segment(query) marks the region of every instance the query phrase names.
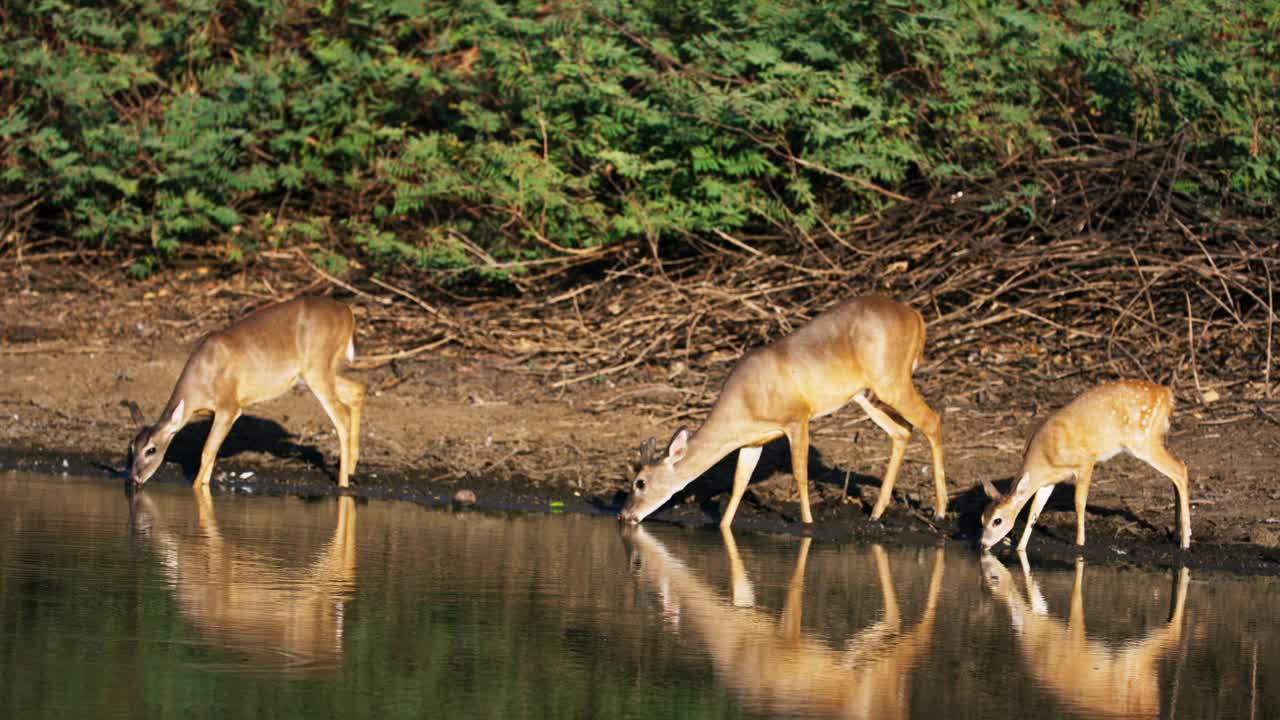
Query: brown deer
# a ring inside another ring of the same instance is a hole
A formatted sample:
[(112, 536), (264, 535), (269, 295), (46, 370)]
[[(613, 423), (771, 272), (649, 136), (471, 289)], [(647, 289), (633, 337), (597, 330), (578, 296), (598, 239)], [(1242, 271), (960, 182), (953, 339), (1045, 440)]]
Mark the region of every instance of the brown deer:
[(1139, 719), (1160, 717), (1159, 677), (1157, 663), (1180, 645), (1183, 614), (1190, 572), (1184, 567), (1178, 572), (1171, 615), (1167, 624), (1153, 629), (1143, 638), (1119, 645), (1087, 638), (1082, 595), (1084, 562), (1077, 558), (1067, 623), (1048, 614), (1047, 605), (1031, 573), (1024, 553), (1019, 553), (1027, 586), (1027, 600), (1017, 592), (1010, 572), (994, 556), (984, 553), (981, 559), (984, 583), (991, 594), (1008, 609), (1023, 663), (1038, 686), (1045, 689), (1062, 704), (1088, 716)]
[(911, 670), (929, 654), (943, 577), (944, 555), (940, 547), (934, 553), (925, 607), (917, 624), (905, 629), (903, 625), (887, 555), (880, 545), (871, 547), (884, 607), (882, 619), (848, 640), (840, 650), (823, 639), (802, 631), (804, 577), (811, 538), (803, 538), (779, 617), (755, 609), (752, 589), (730, 529), (722, 528), (730, 566), (731, 599), (724, 599), (671, 554), (640, 526), (624, 534), (632, 564), (643, 584), (658, 591), (666, 618), (677, 632), (688, 633), (706, 647), (718, 678), (728, 685), (730, 691), (769, 714), (784, 717), (908, 718)]
[(765, 444), (784, 435), (789, 440), (793, 473), (799, 496), (802, 522), (813, 523), (808, 494), (809, 420), (835, 412), (851, 401), (859, 405), (891, 438), (891, 455), (871, 517), (877, 520), (886, 509), (914, 426), (928, 438), (932, 452), (936, 519), (945, 516), (947, 501), (939, 417), (917, 393), (910, 377), (922, 357), (925, 334), (923, 316), (904, 304), (876, 295), (849, 300), (821, 314), (794, 333), (746, 354), (731, 372), (705, 423), (693, 434), (680, 427), (663, 453), (656, 452), (656, 440), (652, 437), (641, 446), (642, 468), (633, 482), (633, 490), (618, 517), (624, 521), (637, 524), (731, 451), (739, 451), (731, 496), (719, 525), (729, 528)]
[(213, 415), (194, 486), (208, 485), (220, 446), (245, 407), (283, 395), (295, 381), (302, 380), (315, 395), (333, 423), (338, 434), (340, 455), (338, 484), (346, 488), (359, 456), (359, 429), (364, 399), (364, 387), (338, 373), (354, 357), (354, 316), (348, 306), (327, 297), (303, 297), (255, 311), (222, 331), (211, 333), (197, 342), (157, 422), (149, 425), (136, 403), (129, 403), (133, 419), (141, 427), (129, 447), (129, 477), (137, 487), (146, 482), (162, 464), (165, 452), (176, 433), (196, 416)]
[(1188, 549), (1191, 536), (1188, 493), (1188, 477), (1185, 465), (1167, 450), (1165, 443), (1173, 407), (1173, 394), (1167, 387), (1136, 380), (1125, 380), (1103, 384), (1089, 390), (1049, 416), (1030, 438), (1026, 446), (1020, 476), (1009, 495), (1000, 494), (988, 479), (982, 478), (984, 489), (993, 502), (983, 512), (981, 546), (990, 548), (1010, 531), (1022, 507), (1035, 496), (1017, 549), (1025, 550), (1033, 528), (1056, 483), (1074, 477), (1077, 523), (1076, 544), (1084, 545), (1086, 501), (1095, 463), (1105, 461), (1122, 452), (1127, 452), (1150, 465), (1172, 481), (1177, 493), (1181, 549)]

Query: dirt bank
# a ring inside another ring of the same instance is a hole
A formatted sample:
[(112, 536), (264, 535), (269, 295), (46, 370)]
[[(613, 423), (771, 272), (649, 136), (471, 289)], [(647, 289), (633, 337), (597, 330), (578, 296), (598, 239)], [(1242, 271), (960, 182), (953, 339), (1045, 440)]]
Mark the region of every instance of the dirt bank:
[[(697, 426), (733, 358), (711, 363), (697, 383), (670, 380), (688, 369), (651, 364), (568, 384), (526, 353), (500, 354), (445, 342), (435, 349), (350, 373), (369, 387), (357, 492), (444, 503), (456, 487), (474, 488), (485, 506), (533, 508), (564, 502), (566, 510), (612, 513), (626, 489), (637, 444), (650, 434), (665, 439), (681, 421)], [(3, 297), (0, 344), (0, 446), (8, 450), (0, 466), (35, 465), (57, 469), (63, 456), (83, 467), (120, 465), (133, 429), (122, 400), (135, 399), (150, 416), (159, 412), (195, 339), (252, 307), (302, 290), (331, 291), (354, 306), (360, 325), (357, 340), (362, 356), (394, 354), (406, 346), (395, 313), (413, 313), (412, 304), (392, 305), (303, 278), (291, 283), (246, 274), (218, 277), (199, 267), (141, 282), (122, 282), (115, 271), (52, 266), (30, 267)], [(1091, 490), (1088, 555), (1162, 564), (1180, 563), (1266, 573), (1280, 573), (1280, 430), (1274, 405), (1223, 400), (1209, 405), (1180, 404), (1169, 443), (1191, 469), (1193, 548), (1187, 556), (1174, 550), (1174, 489), (1160, 474), (1135, 460), (1120, 457), (1100, 467)], [(917, 376), (923, 396), (943, 414), (953, 513), (938, 527), (928, 521), (931, 498), (926, 442), (914, 437), (892, 509), (882, 524), (866, 520), (888, 455), (888, 439), (854, 408), (815, 422), (811, 463), (817, 535), (921, 540), (972, 539), (983, 500), (978, 483), (981, 474), (1005, 481), (1016, 471), (1025, 434), (1037, 414), (1060, 404), (1086, 385), (1086, 373), (1048, 388), (1012, 377), (976, 392), (951, 392), (927, 362)], [(323, 412), (304, 389), (296, 389), (280, 399), (253, 408), (233, 429), (214, 474), (225, 487), (276, 490), (285, 485), (309, 492), (329, 491), (337, 444)], [(734, 528), (799, 532), (784, 443), (769, 447)], [(657, 518), (695, 525), (715, 523), (733, 467), (724, 462)], [(1051, 501), (1032, 546), (1039, 554), (1073, 554), (1074, 517), (1068, 488)], [(193, 476), (207, 422), (180, 433), (159, 481)]]

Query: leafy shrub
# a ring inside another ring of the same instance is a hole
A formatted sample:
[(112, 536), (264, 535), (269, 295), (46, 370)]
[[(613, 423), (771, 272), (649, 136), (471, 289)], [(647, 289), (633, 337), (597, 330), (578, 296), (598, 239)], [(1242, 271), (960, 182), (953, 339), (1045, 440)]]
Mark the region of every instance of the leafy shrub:
[(785, 239), (823, 224), (837, 231), (901, 197), (998, 174), (1018, 156), (1075, 158), (1101, 138), (1179, 142), (1179, 159), (1197, 170), (1179, 177), (1173, 190), (1210, 205), (1231, 197), (1270, 207), (1280, 190), (1280, 6), (1274, 1), (1178, 0), (1138, 5), (1116, 2), (752, 2), (450, 2), (134, 0), (97, 6), (54, 0), (0, 1), (0, 195), (36, 201), (29, 232), (164, 258), (188, 243), (217, 243), (232, 235), (268, 242), (332, 237), (386, 265), (519, 267), (518, 262), (637, 239), (676, 244), (717, 230)]

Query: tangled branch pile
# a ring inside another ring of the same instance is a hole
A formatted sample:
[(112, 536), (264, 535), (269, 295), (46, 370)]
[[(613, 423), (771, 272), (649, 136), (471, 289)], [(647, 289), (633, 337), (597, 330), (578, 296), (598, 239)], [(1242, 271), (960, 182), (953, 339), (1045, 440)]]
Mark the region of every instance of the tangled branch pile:
[(735, 237), (722, 232), (715, 242), (702, 241), (685, 257), (665, 262), (642, 254), (607, 271), (603, 279), (517, 300), (474, 304), (444, 332), (465, 344), (494, 351), (539, 368), (555, 386), (594, 381), (641, 366), (700, 406), (714, 399), (715, 385), (744, 349), (782, 335), (842, 298), (874, 290), (904, 299), (923, 312), (930, 328), (925, 370), (952, 395), (973, 394), (1000, 377), (1014, 387), (1035, 381), (1038, 388), (1073, 377), (1088, 383), (1102, 377), (1146, 377), (1199, 401), (1208, 391), (1243, 398), (1274, 394), (1279, 379), (1274, 285), (1280, 278), (1280, 250), (1270, 218), (1237, 212), (1229, 217), (1213, 216), (1177, 189), (1181, 179), (1195, 171), (1180, 160), (1178, 139), (1141, 145), (1117, 139), (1093, 147), (1072, 162), (1029, 160), (1010, 167), (1007, 178), (937, 190), (919, 203), (906, 204), (845, 236), (825, 230), (796, 237)]

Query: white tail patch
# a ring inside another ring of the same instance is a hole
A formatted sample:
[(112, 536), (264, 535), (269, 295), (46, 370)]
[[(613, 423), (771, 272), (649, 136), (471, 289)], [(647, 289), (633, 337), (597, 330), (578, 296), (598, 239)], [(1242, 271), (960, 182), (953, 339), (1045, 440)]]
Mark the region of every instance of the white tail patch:
[(353, 338), (348, 340), (346, 351), (346, 357), (348, 362), (352, 362), (355, 356), (354, 353), (354, 342)]

